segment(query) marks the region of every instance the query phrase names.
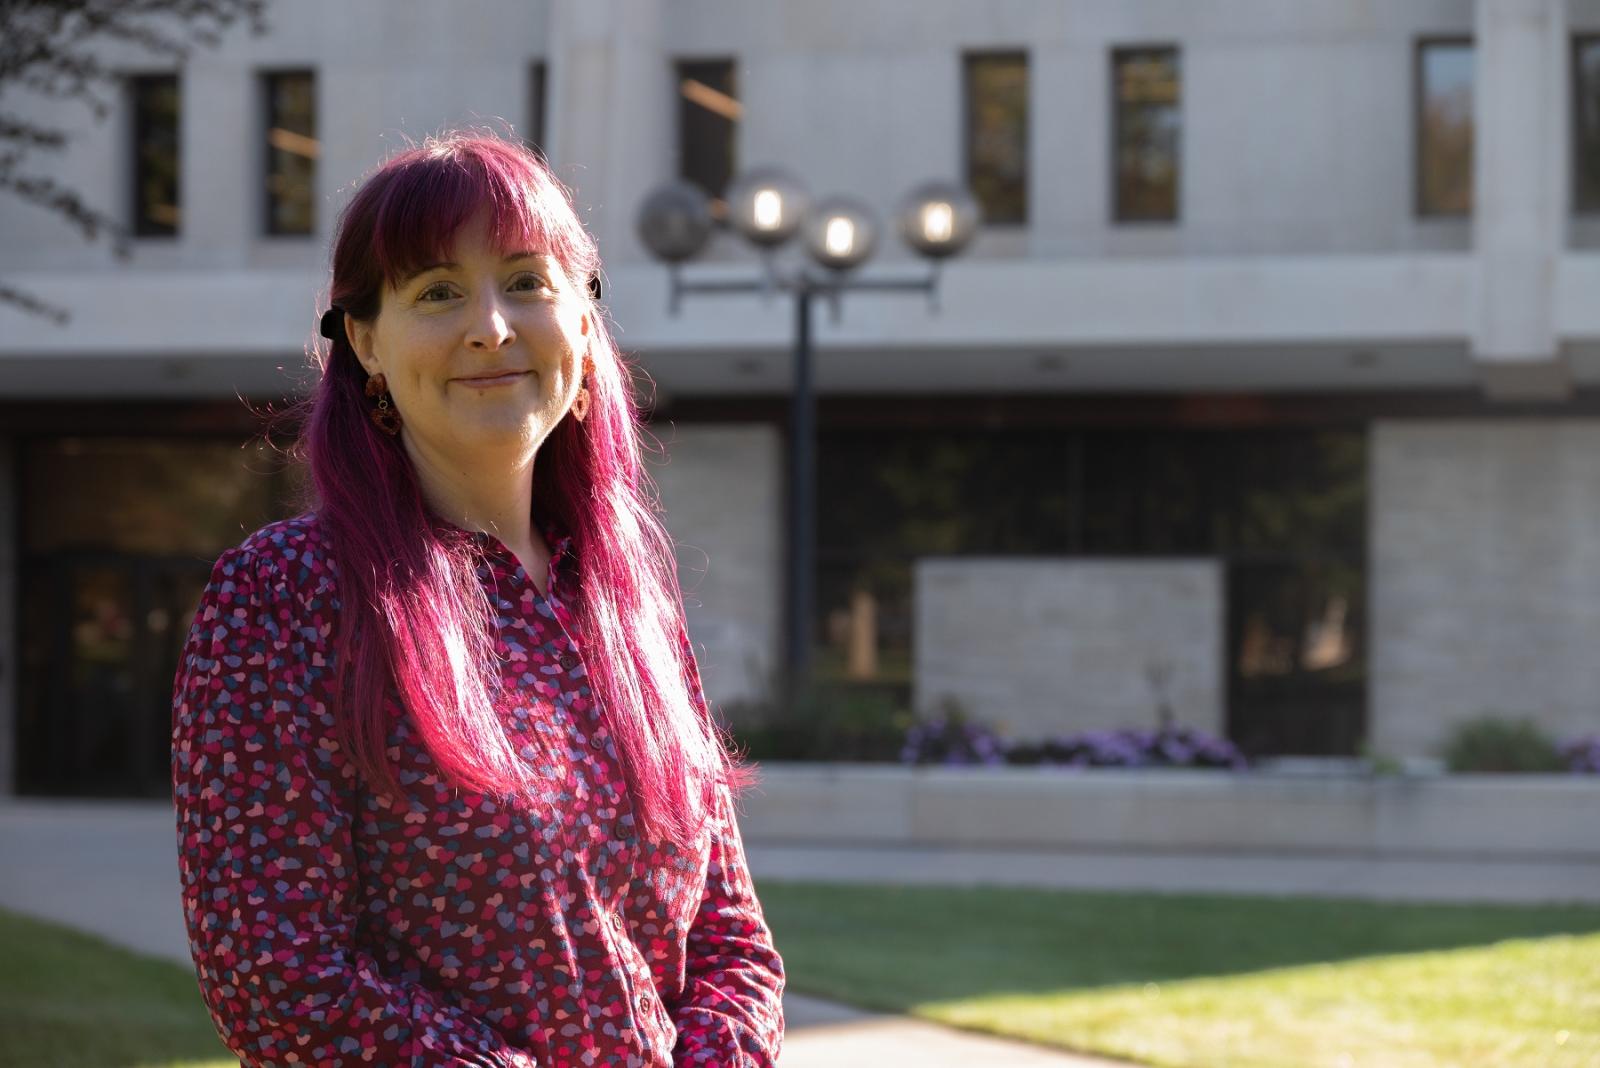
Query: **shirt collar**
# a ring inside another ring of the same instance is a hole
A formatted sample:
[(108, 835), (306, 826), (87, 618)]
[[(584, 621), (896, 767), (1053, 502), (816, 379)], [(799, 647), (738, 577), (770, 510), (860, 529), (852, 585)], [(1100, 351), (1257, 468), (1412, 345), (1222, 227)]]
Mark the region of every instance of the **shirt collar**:
[[(573, 537), (561, 522), (552, 516), (547, 516), (538, 526), (551, 553), (547, 578), (547, 590), (560, 580), (562, 588), (566, 588), (565, 578), (576, 574), (577, 561)], [(499, 558), (500, 564), (508, 570), (517, 564), (514, 556), (499, 537), (485, 531), (467, 530), (441, 518), (444, 525), (466, 535), (486, 554)]]

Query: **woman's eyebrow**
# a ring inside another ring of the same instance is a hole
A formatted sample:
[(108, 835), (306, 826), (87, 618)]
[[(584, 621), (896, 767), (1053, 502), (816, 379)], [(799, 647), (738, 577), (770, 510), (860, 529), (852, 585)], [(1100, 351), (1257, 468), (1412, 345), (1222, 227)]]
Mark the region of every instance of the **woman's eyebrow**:
[[(442, 269), (456, 270), (460, 268), (459, 264), (453, 261), (442, 261), (421, 266), (401, 279), (400, 285), (404, 285), (416, 278), (431, 271)], [(545, 254), (529, 251), (517, 251), (508, 254), (502, 258), (502, 264), (508, 264), (518, 260), (532, 258), (540, 258)]]
[(420, 266), (400, 279), (399, 285), (403, 286), (418, 277), (435, 270), (444, 269), (459, 269), (459, 264), (452, 261), (443, 261)]

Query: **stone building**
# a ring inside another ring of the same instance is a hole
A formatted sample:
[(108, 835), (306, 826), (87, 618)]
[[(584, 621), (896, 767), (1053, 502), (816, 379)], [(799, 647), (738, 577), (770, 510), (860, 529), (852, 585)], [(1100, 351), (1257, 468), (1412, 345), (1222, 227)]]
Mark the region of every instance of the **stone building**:
[[(720, 199), (730, 177), (762, 163), (785, 166), (817, 193), (849, 193), (891, 220), (902, 195), (931, 177), (968, 183), (986, 212), (976, 243), (942, 272), (937, 310), (918, 297), (859, 294), (818, 319), (818, 577), (812, 637), (821, 674), (929, 706), (950, 695), (1018, 735), (1153, 721), (1160, 708), (1266, 755), (1427, 754), (1455, 722), (1486, 713), (1533, 717), (1558, 736), (1597, 729), (1600, 707), (1600, 1), (1457, 0), (1188, 3), (1178, 0), (862, 0), (752, 4), (726, 0), (480, 0), (468, 6), (397, 0), (273, 0), (263, 36), (239, 28), (177, 68), (130, 49), (107, 55), (126, 83), (106, 121), (73, 107), (47, 113), (75, 131), (51, 172), (127, 221), (134, 249), (126, 261), (16, 198), (0, 198), (0, 279), (72, 313), (66, 326), (0, 304), (0, 793), (162, 793), (171, 677), (189, 610), (216, 554), (289, 506), (293, 482), (240, 398), (266, 405), (299, 388), (325, 295), (327, 237), (353, 182), (403, 140), (456, 124), (504, 122), (542, 149), (582, 203), (607, 261), (607, 302), (622, 344), (648, 375), (662, 457), (654, 468), (676, 537), (708, 689), (721, 704), (761, 698), (783, 649), (784, 474), (792, 317), (784, 300), (698, 296), (669, 311), (667, 275), (633, 233), (638, 203), (658, 182), (686, 176)], [(732, 234), (719, 234), (692, 274), (743, 278), (758, 261)], [(922, 270), (889, 239), (863, 276)]]

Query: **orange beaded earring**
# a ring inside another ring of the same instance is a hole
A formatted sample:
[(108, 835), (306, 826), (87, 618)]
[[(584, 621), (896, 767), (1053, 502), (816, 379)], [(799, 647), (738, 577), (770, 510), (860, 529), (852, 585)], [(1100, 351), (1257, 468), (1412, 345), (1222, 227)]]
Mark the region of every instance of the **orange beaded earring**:
[(580, 424), (584, 421), (587, 415), (590, 403), (590, 395), (588, 383), (592, 381), (594, 367), (591, 357), (586, 354), (583, 361), (584, 383), (580, 388), (572, 405), (572, 415)]
[(373, 423), (386, 433), (392, 436), (399, 434), (401, 422), (397, 412), (391, 407), (385, 375), (381, 372), (368, 378), (365, 388), (365, 394), (369, 397), (377, 397), (377, 406), (369, 411)]

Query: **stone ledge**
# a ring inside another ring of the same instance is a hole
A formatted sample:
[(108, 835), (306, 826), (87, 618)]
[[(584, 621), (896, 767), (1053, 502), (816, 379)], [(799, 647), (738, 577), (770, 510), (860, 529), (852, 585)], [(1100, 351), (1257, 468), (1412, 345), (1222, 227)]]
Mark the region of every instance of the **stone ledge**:
[(1460, 775), (1381, 778), (1289, 775), (1200, 769), (908, 768), (894, 765), (763, 763), (761, 783), (741, 800), (741, 830), (751, 842), (1052, 850), (1202, 851), (1419, 857), (1552, 858), (1600, 861), (1600, 776), (1544, 775)]

